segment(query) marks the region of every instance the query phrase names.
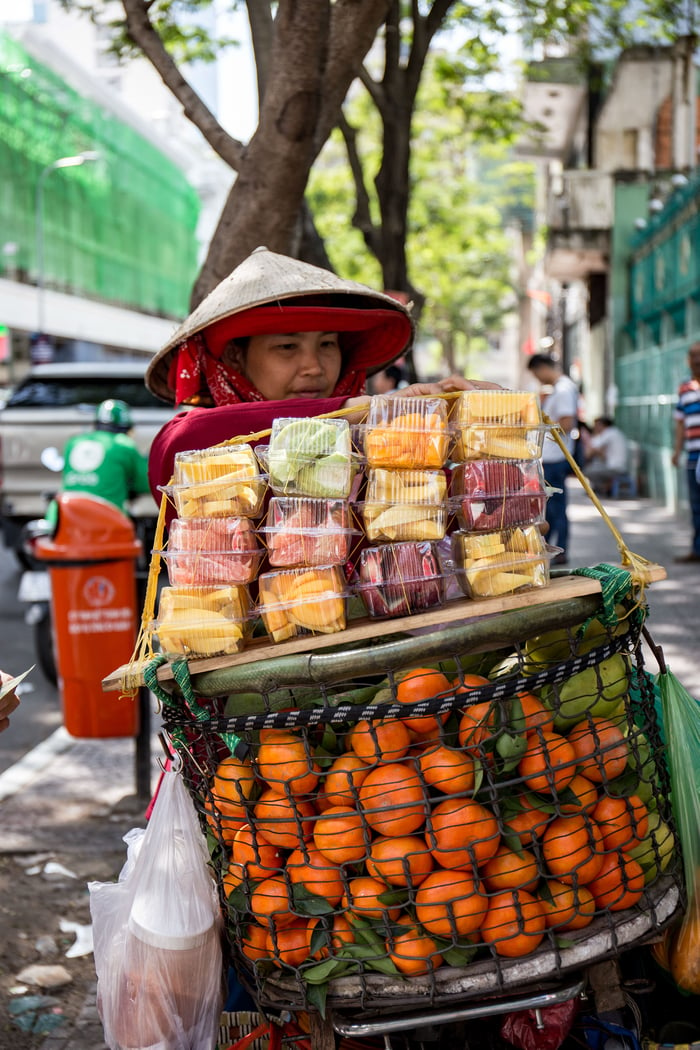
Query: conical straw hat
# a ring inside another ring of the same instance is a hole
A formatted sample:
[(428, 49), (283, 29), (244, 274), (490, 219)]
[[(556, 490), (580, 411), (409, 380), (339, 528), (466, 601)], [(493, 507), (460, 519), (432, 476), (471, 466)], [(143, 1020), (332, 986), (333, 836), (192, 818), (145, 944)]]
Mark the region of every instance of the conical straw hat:
[[(151, 360), (145, 378), (146, 386), (161, 399), (174, 404), (174, 391), (168, 386), (168, 375), (173, 355), (179, 346), (197, 333), (202, 333), (215, 323), (258, 307), (301, 297), (315, 297), (315, 306), (322, 304), (318, 297), (329, 296), (329, 307), (343, 307), (341, 296), (347, 297), (347, 308), (355, 313), (365, 310), (369, 313), (367, 328), (375, 327), (372, 310), (377, 318), (389, 317), (389, 338), (385, 322), (381, 338), (371, 349), (364, 347), (358, 365), (370, 374), (384, 367), (401, 354), (411, 342), (413, 325), (409, 310), (395, 299), (357, 282), (342, 279), (331, 272), (259, 247), (210, 293), (177, 329), (168, 342)], [(236, 335), (245, 335), (245, 322), (241, 317), (241, 329)], [(352, 326), (355, 331), (361, 326), (356, 321)], [(396, 324), (390, 323), (394, 314)]]

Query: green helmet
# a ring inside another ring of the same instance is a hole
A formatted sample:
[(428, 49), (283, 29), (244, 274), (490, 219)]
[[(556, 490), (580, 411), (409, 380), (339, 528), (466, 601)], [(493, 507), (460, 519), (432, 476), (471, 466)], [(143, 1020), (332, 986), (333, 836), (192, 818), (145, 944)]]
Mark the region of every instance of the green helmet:
[(119, 432), (126, 432), (131, 429), (132, 425), (131, 409), (124, 401), (115, 399), (107, 399), (97, 407), (96, 416), (96, 425), (97, 429)]

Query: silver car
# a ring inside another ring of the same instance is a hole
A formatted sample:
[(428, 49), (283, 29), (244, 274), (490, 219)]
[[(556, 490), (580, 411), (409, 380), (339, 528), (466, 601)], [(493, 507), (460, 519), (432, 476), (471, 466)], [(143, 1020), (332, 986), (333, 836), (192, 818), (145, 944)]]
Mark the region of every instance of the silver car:
[[(131, 407), (134, 424), (132, 436), (143, 452), (147, 454), (154, 436), (164, 423), (173, 416), (174, 410), (153, 396), (144, 385), (144, 375), (148, 360), (143, 361), (79, 362), (35, 366), (16, 388), (0, 411), (0, 528), (6, 546), (16, 551), (22, 562), (20, 534), (26, 522), (43, 516), (49, 499), (60, 487), (60, 477), (42, 464), (42, 454), (54, 447), (61, 454), (68, 439), (75, 434), (91, 430), (94, 425), (95, 407), (107, 398), (121, 399)], [(158, 508), (151, 496), (140, 496), (132, 503), (131, 512), (136, 519), (154, 519)]]

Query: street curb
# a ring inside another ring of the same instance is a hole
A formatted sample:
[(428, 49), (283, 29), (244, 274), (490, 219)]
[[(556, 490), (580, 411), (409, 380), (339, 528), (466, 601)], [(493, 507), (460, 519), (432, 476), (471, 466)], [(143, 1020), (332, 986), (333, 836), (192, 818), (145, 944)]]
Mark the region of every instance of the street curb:
[(12, 796), (29, 784), (41, 774), (52, 759), (74, 745), (76, 739), (67, 732), (64, 726), (60, 726), (48, 737), (26, 754), (16, 763), (0, 774), (0, 801)]

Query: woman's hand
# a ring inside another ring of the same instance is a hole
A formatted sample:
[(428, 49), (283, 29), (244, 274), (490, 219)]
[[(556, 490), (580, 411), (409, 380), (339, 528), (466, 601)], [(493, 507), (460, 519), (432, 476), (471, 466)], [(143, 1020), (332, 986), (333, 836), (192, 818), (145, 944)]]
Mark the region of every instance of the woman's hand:
[(437, 395), (442, 393), (455, 392), (466, 390), (491, 389), (505, 389), (498, 384), (484, 381), (476, 381), (468, 380), (458, 374), (454, 374), (438, 382), (422, 383), (416, 383), (390, 393), (386, 396), (390, 397), (401, 396), (424, 396)]
[[(7, 729), (9, 725), (9, 715), (18, 707), (20, 702), (13, 689), (0, 699), (0, 731)], [(4, 672), (0, 671), (0, 687), (10, 680), (12, 676)]]

